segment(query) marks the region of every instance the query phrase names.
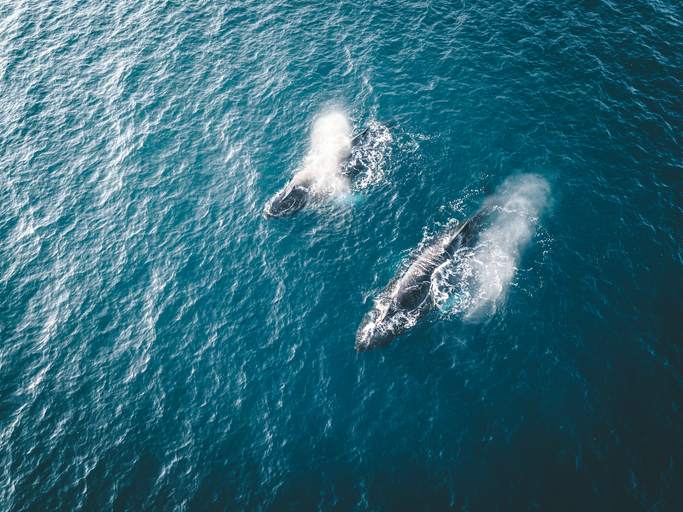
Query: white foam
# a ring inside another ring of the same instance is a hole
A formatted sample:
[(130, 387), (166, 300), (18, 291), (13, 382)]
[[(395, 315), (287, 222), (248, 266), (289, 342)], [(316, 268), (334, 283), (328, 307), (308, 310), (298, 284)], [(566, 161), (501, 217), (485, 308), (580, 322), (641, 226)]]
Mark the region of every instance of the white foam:
[(503, 300), (516, 272), (521, 253), (534, 234), (539, 216), (548, 203), (550, 188), (549, 183), (538, 175), (526, 174), (509, 178), (484, 204), (491, 213), (487, 225), (481, 233), (475, 247), (462, 249), (454, 259), (441, 266), (434, 274), (432, 280), (432, 295), (438, 308), (449, 314), (461, 314), (467, 319), (475, 319), (494, 312)]
[(385, 180), (386, 168), (385, 162), (390, 157), (391, 143), (393, 139), (391, 131), (388, 126), (372, 119), (368, 124), (368, 128), (370, 135), (366, 143), (352, 148), (348, 164), (352, 166), (360, 164), (362, 170), (359, 175), (354, 178), (354, 183), (353, 188), (358, 191), (363, 190), (382, 182)]

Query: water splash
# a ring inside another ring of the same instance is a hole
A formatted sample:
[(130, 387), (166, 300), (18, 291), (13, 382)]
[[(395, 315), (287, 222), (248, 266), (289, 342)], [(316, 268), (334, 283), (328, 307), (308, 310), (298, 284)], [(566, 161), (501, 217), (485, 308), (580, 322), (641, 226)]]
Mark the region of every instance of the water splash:
[(347, 166), (360, 169), (359, 173), (354, 180), (353, 191), (361, 191), (378, 184), (384, 181), (386, 177), (386, 161), (391, 157), (391, 144), (393, 140), (391, 129), (387, 124), (383, 124), (376, 120), (371, 120), (368, 124), (367, 128), (368, 132), (365, 143), (354, 146), (348, 159)]

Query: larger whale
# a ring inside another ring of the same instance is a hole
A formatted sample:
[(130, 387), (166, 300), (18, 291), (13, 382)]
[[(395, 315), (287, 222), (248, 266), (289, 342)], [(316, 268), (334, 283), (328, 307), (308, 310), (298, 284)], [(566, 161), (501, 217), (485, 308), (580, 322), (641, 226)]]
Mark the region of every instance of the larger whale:
[(431, 291), (433, 273), (442, 265), (452, 259), (461, 248), (469, 247), (475, 242), (484, 217), (488, 210), (483, 208), (466, 222), (447, 229), (431, 244), (421, 250), (402, 274), (392, 280), (383, 293), (381, 293), (372, 310), (366, 314), (357, 332), (355, 345), (357, 350), (361, 351), (386, 344), (412, 327), (433, 308), (434, 302)]
[(507, 178), (472, 217), (461, 225), (450, 225), (431, 243), (426, 245), (375, 300), (374, 306), (361, 323), (356, 336), (356, 349), (363, 350), (385, 344), (407, 331), (435, 307), (450, 309), (464, 313), (464, 318), (476, 319), (478, 315), (494, 310), (512, 280), (523, 248), (533, 235), (541, 213), (549, 202), (550, 184), (542, 177), (535, 174), (519, 174)]
[[(360, 174), (367, 165), (363, 150), (367, 147), (371, 146), (375, 138), (381, 136), (384, 131), (388, 130), (388, 126), (377, 123), (368, 127), (350, 139), (350, 144), (346, 145), (342, 136), (333, 141), (327, 141), (321, 149), (324, 154), (322, 159), (314, 161), (312, 167), (299, 172), (272, 198), (268, 201), (264, 208), (265, 217), (276, 218), (290, 216), (300, 211), (317, 195), (322, 181), (325, 186), (325, 180), (330, 181), (330, 176), (345, 187)], [(322, 173), (316, 168), (318, 164), (328, 169)]]

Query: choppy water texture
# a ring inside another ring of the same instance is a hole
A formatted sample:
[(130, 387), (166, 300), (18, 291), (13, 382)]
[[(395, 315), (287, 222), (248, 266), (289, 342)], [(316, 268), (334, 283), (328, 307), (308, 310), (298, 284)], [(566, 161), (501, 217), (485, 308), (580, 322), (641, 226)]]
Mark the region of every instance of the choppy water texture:
[[(0, 510), (115, 509), (414, 510), (418, 508), (476, 510), (683, 510), (683, 354), (681, 350), (683, 201), (683, 4), (676, 1), (400, 2), (14, 1), (0, 5)], [(496, 272), (480, 258), (481, 293), (496, 298), (474, 321), (463, 317), (463, 293), (450, 294), (430, 317), (385, 349), (356, 354), (354, 332), (375, 298), (417, 248), (449, 223), (469, 217), (511, 177), (531, 173), (549, 184), (543, 214), (501, 219), (514, 230), (490, 233), (505, 259)], [(320, 202), (289, 219), (266, 220), (262, 206), (306, 163), (316, 118), (330, 110), (345, 112), (352, 134), (373, 123), (394, 123), (363, 179), (334, 200)]]

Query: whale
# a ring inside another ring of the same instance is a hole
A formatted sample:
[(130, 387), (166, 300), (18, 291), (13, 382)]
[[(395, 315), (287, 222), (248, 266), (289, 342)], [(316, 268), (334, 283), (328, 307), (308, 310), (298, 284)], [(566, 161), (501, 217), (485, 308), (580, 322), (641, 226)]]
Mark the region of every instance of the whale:
[[(267, 202), (264, 208), (264, 215), (268, 218), (279, 218), (291, 216), (302, 210), (317, 193), (316, 189), (320, 181), (320, 177), (315, 168), (299, 172), (278, 192)], [(359, 133), (352, 137), (350, 141), (350, 149), (345, 149), (342, 140), (340, 149), (341, 157), (338, 163), (332, 161), (333, 170), (344, 186), (356, 178), (367, 166), (363, 149), (369, 144), (378, 128), (374, 129), (368, 126)], [(329, 165), (329, 161), (324, 161), (324, 165)], [(383, 129), (383, 125), (378, 126)]]
[(464, 321), (481, 321), (493, 314), (505, 299), (506, 293), (515, 275), (523, 250), (533, 237), (542, 214), (551, 203), (550, 184), (544, 177), (534, 173), (512, 174), (500, 184), (492, 195), (488, 195), (474, 215), (461, 224), (450, 222), (439, 234), (420, 246), (397, 274), (377, 296), (370, 311), (364, 316), (356, 334), (355, 347), (359, 351), (386, 344), (410, 329), (434, 309), (446, 314), (459, 314)]
[(374, 306), (364, 317), (357, 331), (355, 347), (358, 352), (387, 344), (410, 329), (433, 309), (434, 303), (431, 290), (433, 274), (443, 265), (454, 258), (459, 250), (474, 244), (488, 210), (485, 206), (463, 223), (448, 228), (438, 236), (432, 243), (421, 249), (404, 270), (390, 282), (375, 302)]

